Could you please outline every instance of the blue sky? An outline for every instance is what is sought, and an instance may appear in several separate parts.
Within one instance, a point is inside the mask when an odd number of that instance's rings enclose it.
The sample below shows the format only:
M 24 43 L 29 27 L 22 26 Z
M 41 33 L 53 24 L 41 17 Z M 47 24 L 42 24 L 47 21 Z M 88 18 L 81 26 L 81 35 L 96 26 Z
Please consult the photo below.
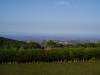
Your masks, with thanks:
M 0 34 L 15 34 L 13 35 L 22 34 L 26 34 L 34 35 L 32 34 L 55 35 L 81 35 L 79 36 L 84 35 L 82 36 L 87 35 L 85 36 L 94 35 L 100 36 L 100 0 L 0 0 Z

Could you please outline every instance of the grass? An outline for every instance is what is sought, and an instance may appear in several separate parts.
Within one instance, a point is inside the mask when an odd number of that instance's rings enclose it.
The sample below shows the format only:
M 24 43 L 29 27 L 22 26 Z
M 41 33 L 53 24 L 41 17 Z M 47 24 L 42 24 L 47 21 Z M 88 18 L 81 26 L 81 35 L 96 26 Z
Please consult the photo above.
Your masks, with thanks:
M 100 62 L 95 62 L 89 63 L 91 62 L 86 62 L 84 63 L 80 62 L 78 63 L 65 63 L 61 64 L 49 63 L 40 63 L 36 64 L 38 63 L 34 64 L 0 64 L 0 75 L 100 75 Z

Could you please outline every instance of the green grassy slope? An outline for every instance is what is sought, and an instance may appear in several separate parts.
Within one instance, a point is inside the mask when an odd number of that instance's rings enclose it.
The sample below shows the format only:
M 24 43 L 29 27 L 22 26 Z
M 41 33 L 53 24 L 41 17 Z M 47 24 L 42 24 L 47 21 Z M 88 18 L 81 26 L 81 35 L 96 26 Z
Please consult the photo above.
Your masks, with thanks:
M 63 64 L 65 63 L 62 64 L 48 63 L 31 64 L 0 64 L 0 75 L 100 75 L 100 63 L 98 62 L 91 63 L 87 62 L 81 63 L 81 62 L 79 63 L 67 63 Z

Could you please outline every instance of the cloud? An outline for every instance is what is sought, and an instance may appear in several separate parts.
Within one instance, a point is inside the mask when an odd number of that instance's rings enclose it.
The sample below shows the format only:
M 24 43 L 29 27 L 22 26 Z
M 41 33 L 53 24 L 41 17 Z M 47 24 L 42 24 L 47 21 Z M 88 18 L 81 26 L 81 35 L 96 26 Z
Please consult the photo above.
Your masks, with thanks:
M 72 3 L 69 1 L 57 1 L 56 4 L 58 6 L 64 6 L 77 9 L 78 7 L 78 5 L 74 3 Z
M 56 3 L 56 4 L 62 6 L 66 6 L 71 7 L 72 5 L 70 2 L 66 1 L 59 1 L 57 2 Z

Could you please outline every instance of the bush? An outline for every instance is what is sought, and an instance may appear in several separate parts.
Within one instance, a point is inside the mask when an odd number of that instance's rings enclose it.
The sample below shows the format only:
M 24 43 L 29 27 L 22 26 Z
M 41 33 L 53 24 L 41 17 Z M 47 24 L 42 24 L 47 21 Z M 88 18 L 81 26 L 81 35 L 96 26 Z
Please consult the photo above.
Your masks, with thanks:
M 71 61 L 75 62 L 82 61 L 88 61 L 92 59 L 96 60 L 100 60 L 100 48 L 83 48 L 79 47 L 81 48 L 57 48 L 50 50 L 43 50 L 41 49 L 37 50 L 39 49 L 33 50 L 22 50 L 18 51 L 15 49 L 5 50 L 7 49 L 3 50 L 0 50 L 0 63 L 10 63 L 8 62 L 13 63 L 17 63 L 15 62 L 20 63 L 26 63 L 41 62 L 63 62 L 67 61 L 65 62 Z

